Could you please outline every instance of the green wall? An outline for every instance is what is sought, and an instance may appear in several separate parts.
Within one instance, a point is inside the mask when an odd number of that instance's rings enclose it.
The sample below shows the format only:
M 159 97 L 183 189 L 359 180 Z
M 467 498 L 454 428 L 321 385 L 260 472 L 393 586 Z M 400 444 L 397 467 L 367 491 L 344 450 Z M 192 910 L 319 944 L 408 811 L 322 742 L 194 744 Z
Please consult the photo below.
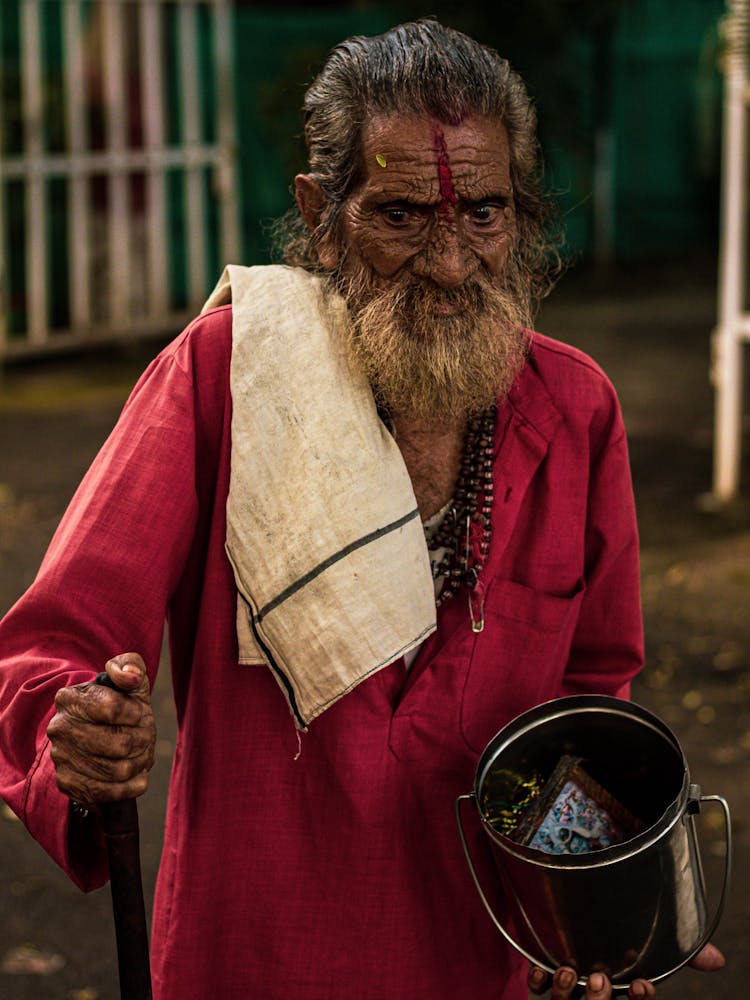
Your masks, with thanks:
M 605 3 L 564 0 L 496 0 L 492 3 L 433 3 L 395 3 L 387 10 L 263 10 L 241 5 L 236 8 L 237 107 L 244 248 L 247 261 L 267 260 L 265 222 L 283 213 L 292 201 L 289 189 L 294 173 L 304 166 L 300 108 L 305 87 L 331 45 L 353 33 L 376 34 L 401 20 L 436 13 L 443 21 L 495 46 L 521 71 L 538 106 L 548 185 L 555 191 L 565 219 L 570 255 L 590 258 L 594 249 L 594 171 L 596 126 L 608 125 L 613 150 L 610 176 L 612 214 L 610 232 L 616 259 L 646 259 L 682 253 L 687 247 L 715 244 L 717 227 L 721 77 L 718 67 L 717 23 L 724 10 L 724 0 L 609 0 Z M 601 31 L 605 8 L 611 18 L 610 39 Z
M 692 242 L 716 241 L 720 160 L 721 76 L 718 67 L 718 20 L 725 7 L 721 0 L 679 0 L 678 4 L 652 0 L 626 5 L 622 13 L 616 47 L 613 114 L 616 140 L 615 186 L 616 194 L 617 248 L 625 258 L 673 252 Z
M 301 109 L 304 92 L 331 47 L 352 34 L 378 34 L 394 24 L 393 17 L 382 11 L 282 11 L 274 13 L 240 5 L 235 10 L 235 35 L 236 95 L 243 244 L 246 262 L 262 262 L 268 259 L 267 224 L 287 211 L 292 201 L 291 187 L 294 175 L 305 167 Z
M 275 8 L 237 3 L 233 11 L 240 223 L 243 261 L 250 263 L 268 260 L 268 224 L 289 208 L 293 175 L 305 166 L 300 109 L 304 92 L 327 52 L 336 42 L 355 33 L 376 34 L 401 20 L 431 14 L 497 48 L 521 71 L 539 108 L 541 138 L 546 154 L 546 178 L 564 213 L 571 257 L 592 257 L 595 243 L 595 134 L 605 128 L 612 142 L 609 233 L 615 258 L 622 261 L 675 257 L 695 249 L 715 248 L 717 237 L 721 104 L 718 23 L 725 9 L 724 0 L 472 0 L 461 4 L 432 0 L 429 5 L 403 2 L 363 9 L 307 6 Z M 0 93 L 3 105 L 0 156 L 21 151 L 19 0 L 0 0 Z M 5 251 L 10 334 L 24 328 L 25 301 L 23 181 L 7 181 L 0 192 L 6 220 Z M 45 148 L 55 152 L 63 144 L 61 3 L 43 5 L 43 59 L 45 70 Z M 170 258 L 170 300 L 180 306 L 186 297 L 182 173 L 176 169 L 169 178 L 168 225 L 177 239 Z M 168 142 L 180 141 L 175 8 L 167 8 L 167 66 Z M 201 107 L 202 137 L 210 141 L 214 131 L 211 21 L 201 7 L 200 53 L 204 69 Z M 61 265 L 67 203 L 65 185 L 48 184 L 50 247 Z M 207 175 L 204 195 L 209 231 L 207 288 L 225 263 L 219 259 L 215 197 Z M 68 319 L 67 283 L 63 265 L 51 270 L 50 321 L 63 327 Z

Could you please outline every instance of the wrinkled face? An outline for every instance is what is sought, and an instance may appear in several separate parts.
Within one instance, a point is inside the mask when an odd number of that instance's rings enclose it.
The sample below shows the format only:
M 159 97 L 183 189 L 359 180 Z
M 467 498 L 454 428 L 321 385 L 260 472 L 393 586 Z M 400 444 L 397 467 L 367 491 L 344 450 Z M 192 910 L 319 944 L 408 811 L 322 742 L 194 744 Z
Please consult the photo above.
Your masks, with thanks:
M 339 222 L 338 249 L 331 258 L 333 285 L 344 294 L 350 309 L 349 345 L 353 356 L 366 372 L 379 404 L 392 414 L 405 414 L 428 422 L 459 423 L 482 412 L 506 394 L 524 363 L 528 344 L 524 329 L 526 299 L 511 254 L 516 229 L 506 129 L 499 121 L 476 118 L 452 127 L 419 115 L 375 116 L 363 133 L 364 177 L 344 205 Z
M 347 201 L 342 218 L 342 234 L 348 250 L 345 270 L 356 270 L 364 266 L 373 273 L 375 283 L 383 285 L 407 272 L 445 289 L 455 289 L 481 268 L 493 279 L 501 277 L 514 236 L 514 213 L 507 131 L 500 121 L 472 117 L 453 127 L 419 115 L 375 116 L 363 132 L 364 179 Z

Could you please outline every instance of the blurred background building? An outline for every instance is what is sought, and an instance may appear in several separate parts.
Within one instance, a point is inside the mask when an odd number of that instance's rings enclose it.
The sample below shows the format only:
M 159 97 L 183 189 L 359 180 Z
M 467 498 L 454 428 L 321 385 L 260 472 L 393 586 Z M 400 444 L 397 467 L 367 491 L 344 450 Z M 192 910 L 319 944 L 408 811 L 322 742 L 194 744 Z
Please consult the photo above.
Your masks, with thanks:
M 0 266 L 3 298 L 1 351 L 10 356 L 108 337 L 136 336 L 175 328 L 201 304 L 225 262 L 268 260 L 267 222 L 287 210 L 291 178 L 304 164 L 299 110 L 304 89 L 332 43 L 352 33 L 378 33 L 399 20 L 431 13 L 497 47 L 521 71 L 538 101 L 548 180 L 564 211 L 570 255 L 605 266 L 716 248 L 721 106 L 719 26 L 724 0 L 680 0 L 678 17 L 671 0 L 497 0 L 491 3 L 255 3 L 221 0 L 0 0 Z

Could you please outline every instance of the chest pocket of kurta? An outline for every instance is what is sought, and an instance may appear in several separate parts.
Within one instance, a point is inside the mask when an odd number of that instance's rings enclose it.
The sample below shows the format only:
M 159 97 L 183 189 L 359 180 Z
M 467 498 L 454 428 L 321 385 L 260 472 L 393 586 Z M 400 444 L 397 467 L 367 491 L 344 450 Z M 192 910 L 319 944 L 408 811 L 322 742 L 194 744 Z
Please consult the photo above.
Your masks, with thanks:
M 564 597 L 535 590 L 508 580 L 495 580 L 487 594 L 484 631 L 476 636 L 462 697 L 460 722 L 463 738 L 474 751 L 481 752 L 490 740 L 506 723 L 531 707 L 558 696 L 584 591 L 582 583 L 570 596 Z

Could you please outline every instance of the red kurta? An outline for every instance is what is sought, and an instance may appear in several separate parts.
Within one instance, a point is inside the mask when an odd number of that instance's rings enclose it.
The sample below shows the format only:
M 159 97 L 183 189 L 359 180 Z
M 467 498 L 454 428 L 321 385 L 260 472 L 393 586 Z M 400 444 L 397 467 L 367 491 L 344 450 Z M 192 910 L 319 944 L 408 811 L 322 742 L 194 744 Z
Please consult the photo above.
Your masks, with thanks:
M 455 796 L 471 790 L 477 758 L 495 732 L 518 713 L 560 694 L 594 692 L 623 695 L 642 661 L 636 530 L 624 432 L 614 391 L 596 364 L 574 349 L 536 335 L 528 365 L 498 412 L 493 526 L 483 633 L 473 634 L 463 591 L 438 611 L 438 631 L 426 642 L 407 676 L 402 660 L 369 678 L 315 721 L 299 746 L 291 715 L 270 670 L 237 665 L 234 584 L 224 548 L 230 449 L 231 308 L 220 308 L 195 321 L 150 367 L 132 394 L 119 423 L 76 494 L 32 587 L 0 624 L 0 792 L 47 851 L 83 889 L 101 885 L 107 875 L 105 857 L 69 816 L 68 801 L 56 788 L 45 732 L 57 688 L 89 679 L 116 652 L 139 650 L 154 677 L 167 612 L 179 730 L 152 931 L 154 994 L 158 1000 L 306 997 L 310 1000 L 453 1000 L 460 997 L 525 1000 L 525 962 L 512 954 L 488 919 L 471 882 L 455 828 Z M 486 861 L 488 841 L 476 830 L 473 850 Z

